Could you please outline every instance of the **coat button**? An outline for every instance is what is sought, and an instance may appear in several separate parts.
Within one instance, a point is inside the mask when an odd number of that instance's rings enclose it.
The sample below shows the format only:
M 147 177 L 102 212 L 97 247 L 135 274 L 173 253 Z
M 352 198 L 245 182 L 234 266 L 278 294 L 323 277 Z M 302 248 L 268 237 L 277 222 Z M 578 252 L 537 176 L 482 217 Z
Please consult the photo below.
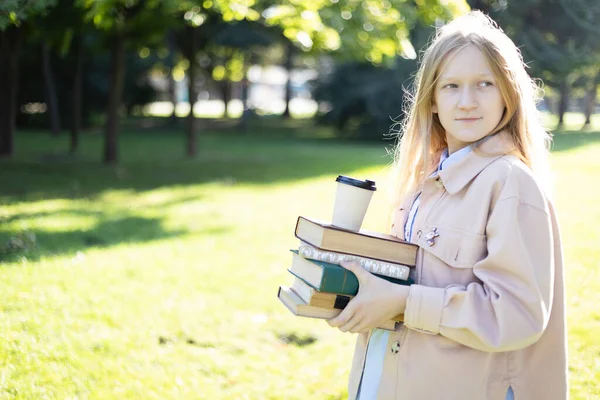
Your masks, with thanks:
M 397 354 L 399 351 L 400 347 L 400 343 L 397 341 L 392 344 L 391 349 L 392 353 Z

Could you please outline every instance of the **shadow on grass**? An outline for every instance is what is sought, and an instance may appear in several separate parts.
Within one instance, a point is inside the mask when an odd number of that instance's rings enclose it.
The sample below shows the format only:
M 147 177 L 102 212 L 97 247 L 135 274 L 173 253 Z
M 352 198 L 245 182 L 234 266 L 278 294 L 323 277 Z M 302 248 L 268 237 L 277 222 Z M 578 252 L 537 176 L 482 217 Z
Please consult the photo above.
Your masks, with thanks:
M 289 333 L 281 333 L 277 334 L 278 339 L 284 343 L 287 344 L 293 345 L 297 347 L 305 347 L 314 344 L 317 340 L 317 338 L 311 335 L 299 335 L 294 332 Z
M 43 257 L 74 254 L 85 249 L 107 247 L 120 244 L 145 242 L 183 235 L 185 231 L 165 231 L 161 226 L 161 220 L 157 218 L 125 217 L 117 219 L 100 221 L 94 228 L 87 230 L 57 231 L 38 229 L 30 229 L 26 232 L 35 234 L 35 246 L 30 249 L 25 248 L 4 254 L 0 254 L 0 262 L 8 262 L 15 261 L 24 256 L 29 260 L 35 261 Z M 19 232 L 0 231 L 0 237 L 6 237 Z
M 600 132 L 565 131 L 561 131 L 557 132 L 554 132 L 552 152 L 560 152 L 574 149 L 580 147 L 596 143 L 600 143 Z
M 101 135 L 91 135 L 82 140 L 82 151 L 75 157 L 67 157 L 54 138 L 38 132 L 19 132 L 21 151 L 13 160 L 0 160 L 0 204 L 39 199 L 94 197 L 108 190 L 130 189 L 138 192 L 163 187 L 206 183 L 231 184 L 240 183 L 267 185 L 330 175 L 333 179 L 339 174 L 347 174 L 358 169 L 379 165 L 383 166 L 390 162 L 385 150 L 393 141 L 377 143 L 341 142 L 324 137 L 299 137 L 308 134 L 300 127 L 287 128 L 282 131 L 271 127 L 244 133 L 237 133 L 227 130 L 199 135 L 199 152 L 195 159 L 185 159 L 184 139 L 182 135 L 156 130 L 143 135 L 138 132 L 124 132 L 120 140 L 121 162 L 115 167 L 103 165 L 99 158 L 103 144 Z M 41 148 L 50 150 L 50 156 L 39 152 Z M 51 156 L 53 152 L 63 156 Z
M 43 257 L 66 255 L 75 255 L 79 252 L 92 248 L 103 248 L 126 244 L 151 242 L 183 236 L 190 233 L 188 230 L 180 229 L 171 230 L 165 229 L 162 218 L 154 217 L 145 217 L 125 212 L 123 210 L 104 212 L 72 207 L 55 211 L 48 211 L 40 213 L 20 213 L 0 220 L 0 251 L 0 263 L 17 261 L 24 256 L 29 260 L 36 261 Z M 23 222 L 26 226 L 27 219 L 32 219 L 48 217 L 69 218 L 67 217 L 93 217 L 97 222 L 94 226 L 88 229 L 57 230 L 37 228 L 22 230 L 6 228 L 9 222 Z M 217 235 L 226 234 L 230 229 L 224 226 L 205 229 L 194 230 L 194 234 Z M 163 207 L 167 204 L 175 204 L 185 200 L 179 199 L 175 201 L 169 201 L 152 207 Z M 5 244 L 11 242 L 16 243 L 16 248 L 9 249 Z M 19 240 L 23 237 L 31 238 L 32 244 L 26 240 Z

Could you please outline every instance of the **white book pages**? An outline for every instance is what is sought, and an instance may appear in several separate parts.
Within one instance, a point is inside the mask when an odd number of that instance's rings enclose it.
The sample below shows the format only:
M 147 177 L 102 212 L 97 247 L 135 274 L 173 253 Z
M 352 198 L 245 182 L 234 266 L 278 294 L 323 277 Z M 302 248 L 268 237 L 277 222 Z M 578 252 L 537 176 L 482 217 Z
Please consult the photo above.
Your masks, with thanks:
M 404 265 L 385 262 L 385 261 L 371 259 L 347 254 L 321 250 L 301 241 L 298 252 L 302 257 L 339 265 L 343 261 L 352 261 L 356 262 L 367 271 L 376 274 L 403 280 L 407 280 L 410 272 L 410 268 Z

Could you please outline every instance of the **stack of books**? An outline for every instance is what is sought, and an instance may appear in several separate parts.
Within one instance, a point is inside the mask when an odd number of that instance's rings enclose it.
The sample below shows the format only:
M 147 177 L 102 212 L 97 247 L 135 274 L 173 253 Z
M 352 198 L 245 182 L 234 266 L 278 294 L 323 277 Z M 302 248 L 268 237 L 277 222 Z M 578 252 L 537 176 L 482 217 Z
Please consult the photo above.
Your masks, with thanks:
M 411 268 L 415 267 L 418 246 L 389 235 L 362 230 L 357 232 L 341 229 L 330 224 L 300 216 L 297 221 L 295 235 L 300 241 L 299 249 L 293 249 L 291 267 L 287 270 L 294 276 L 291 286 L 279 286 L 278 298 L 294 315 L 314 318 L 329 319 L 338 315 L 341 311 L 358 292 L 359 284 L 355 274 L 339 265 L 343 261 L 355 261 L 365 269 L 379 277 L 397 284 L 409 285 L 413 283 L 409 276 Z M 396 322 L 403 320 L 401 314 L 379 327 L 383 329 L 394 330 Z

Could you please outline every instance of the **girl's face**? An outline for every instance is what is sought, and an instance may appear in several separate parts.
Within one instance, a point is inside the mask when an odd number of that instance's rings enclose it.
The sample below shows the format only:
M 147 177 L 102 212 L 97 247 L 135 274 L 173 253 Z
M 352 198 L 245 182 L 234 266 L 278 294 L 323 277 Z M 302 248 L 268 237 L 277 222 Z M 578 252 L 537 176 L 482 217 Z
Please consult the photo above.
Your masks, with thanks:
M 483 54 L 475 46 L 467 46 L 454 54 L 440 66 L 441 73 L 434 89 L 434 97 L 433 112 L 438 114 L 439 119 L 445 131 L 450 154 L 488 135 L 498 124 L 502 117 L 505 107 L 500 90 Z

